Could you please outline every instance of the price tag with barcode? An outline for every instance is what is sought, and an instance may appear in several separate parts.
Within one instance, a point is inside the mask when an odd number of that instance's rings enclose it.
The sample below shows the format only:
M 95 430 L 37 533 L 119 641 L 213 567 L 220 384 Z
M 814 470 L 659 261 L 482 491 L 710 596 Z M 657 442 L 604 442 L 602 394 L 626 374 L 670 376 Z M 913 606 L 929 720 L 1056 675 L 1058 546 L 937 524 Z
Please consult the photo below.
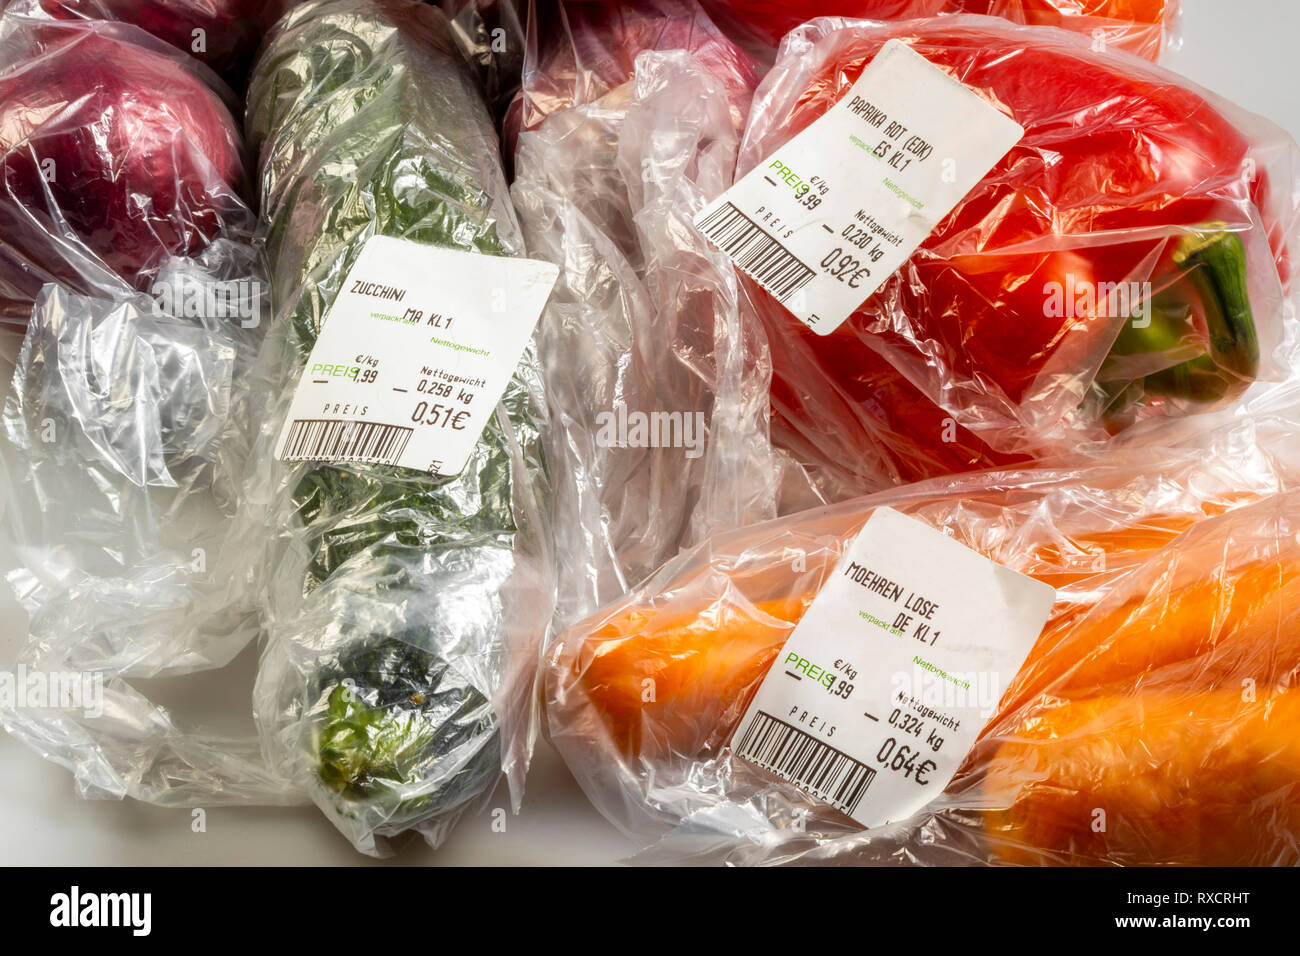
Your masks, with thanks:
M 450 477 L 463 470 L 521 357 L 559 273 L 552 263 L 471 253 L 377 235 L 368 239 L 328 312 L 301 378 L 281 433 L 278 458 L 288 461 L 311 460 L 396 465 Z
M 1023 128 L 947 73 L 898 40 L 888 41 L 844 98 L 700 211 L 694 222 L 715 246 L 815 332 L 826 335 L 838 327 L 897 271 L 953 209 L 1024 135 Z
M 992 561 L 918 520 L 885 508 L 875 510 L 780 652 L 732 737 L 732 750 L 739 757 L 787 781 L 869 828 L 912 816 L 941 793 L 956 772 L 1040 634 L 1056 598 L 1053 588 Z

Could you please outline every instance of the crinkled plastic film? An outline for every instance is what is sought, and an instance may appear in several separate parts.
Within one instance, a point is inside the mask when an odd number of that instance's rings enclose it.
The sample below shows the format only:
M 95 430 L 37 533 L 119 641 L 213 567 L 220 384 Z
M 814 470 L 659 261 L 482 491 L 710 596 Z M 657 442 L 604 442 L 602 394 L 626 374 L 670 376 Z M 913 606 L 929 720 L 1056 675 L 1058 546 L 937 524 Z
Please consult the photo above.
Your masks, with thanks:
M 172 256 L 194 257 L 220 238 L 252 229 L 252 215 L 242 199 L 245 183 L 242 143 L 221 92 L 225 85 L 200 64 L 131 26 L 95 21 L 51 22 L 5 13 L 0 26 L 0 321 L 21 328 L 43 283 L 54 283 L 81 294 L 113 296 L 132 289 L 149 292 L 160 270 Z
M 26 138 L 6 151 L 0 216 L 13 228 L 2 240 L 4 302 L 26 327 L 4 411 L 0 453 L 7 476 L 3 527 L 6 580 L 28 621 L 14 654 L 3 662 L 10 673 L 66 679 L 82 700 L 10 700 L 2 718 L 9 732 L 73 772 L 83 795 L 139 799 L 168 806 L 295 802 L 301 798 L 261 762 L 255 737 L 236 739 L 189 726 L 148 699 L 129 681 L 191 674 L 224 666 L 259 633 L 251 596 L 252 573 L 233 526 L 251 442 L 249 377 L 269 311 L 264 265 L 251 242 L 252 215 L 236 190 L 244 179 L 241 136 L 222 102 L 179 54 L 161 54 L 140 31 L 114 24 L 40 24 L 6 15 L 0 27 L 0 48 L 29 58 L 8 61 L 0 82 L 12 95 L 0 108 L 25 117 Z M 50 179 L 33 193 L 29 175 L 49 160 Z M 100 217 L 128 219 L 105 233 L 97 224 Z
M 1150 434 L 1156 426 L 1237 402 L 1251 386 L 1267 387 L 1285 374 L 1297 168 L 1295 143 L 1277 128 L 1158 68 L 1124 54 L 1099 54 L 1071 33 L 963 16 L 893 24 L 823 19 L 795 30 L 756 95 L 736 174 L 747 172 L 840 99 L 885 41 L 898 38 L 1026 127 L 1025 136 L 937 227 L 917 252 L 837 330 L 819 337 L 748 280 L 773 354 L 773 438 L 812 472 L 824 500 L 947 473 L 1020 464 L 1104 444 L 1118 433 Z
M 1207 445 L 1173 454 L 1125 456 L 1086 468 L 995 472 L 938 479 L 718 536 L 672 561 L 642 587 L 561 635 L 549 652 L 543 680 L 549 733 L 585 791 L 605 816 L 645 847 L 641 863 L 926 863 L 1257 864 L 1294 862 L 1300 777 L 1290 726 L 1300 610 L 1300 501 L 1282 476 L 1282 465 L 1253 446 L 1255 426 L 1284 434 L 1293 426 L 1277 418 L 1223 432 Z M 796 788 L 734 756 L 728 740 L 778 652 L 873 508 L 900 509 L 998 562 L 1055 586 L 1058 598 L 1044 631 L 952 782 L 924 810 L 908 819 L 867 830 Z M 1110 813 L 1111 826 L 1099 833 L 1093 826 L 1098 806 Z
M 760 335 L 742 323 L 742 305 L 734 271 L 691 224 L 691 216 L 729 183 L 738 141 L 736 97 L 753 79 L 748 67 L 715 57 L 703 60 L 676 45 L 684 36 L 670 28 L 655 38 L 664 49 L 637 56 L 633 78 L 589 103 L 560 110 L 519 138 L 513 192 L 532 255 L 560 264 L 561 277 L 541 324 L 542 366 L 552 415 L 547 444 L 555 488 L 554 521 L 559 572 L 557 622 L 570 623 L 635 584 L 684 545 L 710 532 L 774 514 L 777 472 L 768 449 L 766 395 L 770 362 Z M 598 45 L 574 36 L 574 47 Z
M 530 346 L 463 472 L 453 478 L 390 467 L 322 463 L 286 465 L 274 460 L 274 444 L 311 345 L 339 287 L 368 236 L 385 235 L 488 255 L 521 255 L 524 248 L 502 172 L 496 135 L 470 66 L 460 55 L 442 12 L 407 0 L 318 0 L 297 8 L 281 21 L 263 49 L 250 86 L 248 129 L 261 154 L 261 190 L 277 315 L 261 369 L 267 408 L 249 500 L 253 523 L 271 531 L 266 612 L 270 634 L 255 688 L 255 711 L 267 756 L 302 785 L 338 828 L 366 853 L 385 854 L 387 837 L 415 829 L 436 846 L 463 810 L 482 804 L 504 768 L 517 806 L 535 731 L 534 680 L 540 637 L 552 613 L 554 588 L 543 523 L 548 496 L 539 435 L 546 416 L 534 347 Z
M 520 92 L 505 120 L 517 182 L 508 195 L 491 115 L 510 97 L 519 26 L 514 3 L 309 0 L 273 30 L 252 81 L 249 112 L 275 297 L 270 303 L 245 201 L 244 152 L 216 75 L 185 58 L 185 29 L 157 13 L 189 6 L 222 20 L 222 1 L 17 0 L 0 28 L 0 226 L 0 323 L 25 334 L 0 439 L 0 562 L 30 626 L 13 666 L 102 679 L 99 713 L 32 704 L 0 710 L 6 729 L 75 775 L 80 794 L 183 806 L 314 801 L 362 852 L 384 855 L 389 838 L 413 829 L 434 846 L 506 776 L 517 808 L 539 718 L 597 808 L 645 848 L 641 862 L 1253 864 L 1298 863 L 1294 675 L 1300 656 L 1300 510 L 1295 377 L 1278 387 L 1300 344 L 1290 300 L 1298 151 L 1271 125 L 1117 49 L 1154 59 L 1166 43 L 1176 4 L 1159 0 L 894 0 L 813 11 L 894 19 L 961 9 L 998 15 L 906 23 L 806 19 L 795 4 L 555 1 L 549 30 L 531 8 Z M 954 780 L 919 816 L 869 831 L 733 756 L 726 742 L 780 647 L 874 508 L 894 507 L 1057 589 L 1053 617 Z M 690 222 L 705 202 L 836 101 L 883 42 L 898 35 L 1029 127 L 1028 136 L 840 333 L 820 340 L 738 273 Z M 562 276 L 535 338 L 464 473 L 449 479 L 390 467 L 276 462 L 275 442 L 310 347 L 364 241 L 374 235 L 558 263 Z M 264 627 L 268 635 L 254 695 L 259 738 L 211 734 L 156 706 L 135 683 L 223 667 Z M 1097 283 L 1152 283 L 1155 332 L 1096 314 L 1053 327 L 1041 303 L 1045 280 L 1084 275 Z M 768 25 L 758 48 L 793 29 L 769 80 L 721 12 Z M 206 59 L 234 81 L 252 47 L 232 31 Z M 635 414 L 680 430 L 672 443 L 629 441 Z M 543 716 L 531 692 L 547 623 L 564 629 L 540 654 Z M 877 493 L 758 525 L 779 511 Z M 213 314 L 213 291 L 238 301 L 234 313 Z M 505 58 L 493 49 L 497 27 L 513 36 Z M 259 319 L 276 316 L 264 349 Z
M 1122 50 L 1155 61 L 1166 49 L 1179 45 L 1178 22 L 1180 15 L 1180 0 L 949 0 L 943 12 L 965 13 L 998 16 L 1019 24 L 1055 27 L 1086 35 L 1094 48 Z
M 567 108 L 593 102 L 632 79 L 638 55 L 642 52 L 680 50 L 690 53 L 724 85 L 737 127 L 742 128 L 757 75 L 757 63 L 714 24 L 696 0 L 530 0 L 525 56 L 522 66 L 522 88 L 505 117 L 504 140 L 511 154 L 520 132 L 537 128 L 548 116 Z

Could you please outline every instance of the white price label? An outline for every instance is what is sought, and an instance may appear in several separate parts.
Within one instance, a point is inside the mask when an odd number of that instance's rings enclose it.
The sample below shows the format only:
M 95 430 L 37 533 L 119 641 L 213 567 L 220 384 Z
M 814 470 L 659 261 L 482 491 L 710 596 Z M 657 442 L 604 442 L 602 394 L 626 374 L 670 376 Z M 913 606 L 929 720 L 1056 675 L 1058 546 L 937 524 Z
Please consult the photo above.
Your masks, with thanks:
M 733 736 L 731 745 L 736 755 L 788 781 L 869 828 L 908 818 L 938 796 L 951 780 L 1043 629 L 1055 600 L 1054 588 L 991 561 L 916 519 L 882 507 L 872 515 L 785 644 Z
M 702 210 L 694 221 L 715 246 L 815 332 L 826 335 L 838 327 L 895 273 L 955 207 L 1023 136 L 1025 130 L 982 98 L 899 40 L 888 41 L 844 98 Z
M 313 460 L 396 465 L 450 477 L 463 470 L 521 357 L 559 273 L 552 263 L 471 253 L 377 235 L 367 241 L 330 308 L 300 380 L 278 444 L 281 461 Z

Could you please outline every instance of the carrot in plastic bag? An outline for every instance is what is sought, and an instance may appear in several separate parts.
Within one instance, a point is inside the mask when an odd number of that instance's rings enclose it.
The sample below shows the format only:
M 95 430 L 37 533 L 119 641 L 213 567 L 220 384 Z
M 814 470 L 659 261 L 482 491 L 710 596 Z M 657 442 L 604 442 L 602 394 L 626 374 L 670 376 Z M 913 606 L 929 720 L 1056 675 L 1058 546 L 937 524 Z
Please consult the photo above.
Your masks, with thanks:
M 1086 615 L 1040 641 L 1002 703 L 1001 712 L 967 762 L 982 784 L 987 830 L 999 858 L 1011 862 L 1237 865 L 1300 862 L 1295 839 L 1300 818 L 1300 749 L 1295 732 L 1300 700 L 1293 689 L 1300 666 L 1300 556 L 1295 519 L 1298 497 L 1273 498 L 1190 530 Z
M 675 559 L 629 596 L 560 634 L 547 651 L 542 684 L 551 739 L 598 810 L 643 845 L 654 862 L 778 863 L 799 860 L 908 863 L 1039 862 L 1080 859 L 1114 863 L 1283 862 L 1300 832 L 1291 794 L 1300 785 L 1288 692 L 1300 671 L 1300 499 L 1254 442 L 1268 439 L 1274 426 L 1258 421 L 1226 431 L 1227 440 L 1175 454 L 1145 452 L 1093 468 L 992 472 L 934 480 L 720 535 Z M 863 829 L 803 790 L 736 756 L 727 743 L 781 649 L 874 509 L 886 506 L 918 519 L 999 563 L 1054 585 L 1058 599 L 1042 635 L 1000 702 L 990 700 L 980 719 L 985 728 L 950 782 L 919 815 L 881 827 Z M 1257 834 L 1215 842 L 1215 829 L 1234 812 L 1256 816 Z M 1094 808 L 1105 808 L 1110 829 L 1098 837 L 1089 831 Z M 1225 741 L 1255 740 L 1238 758 Z M 1190 815 L 1185 839 L 1176 833 L 1183 812 Z
M 1008 700 L 1023 700 L 1037 691 L 1074 699 L 1182 662 L 1193 662 L 1195 679 L 1203 683 L 1248 664 L 1259 682 L 1271 682 L 1288 673 L 1300 659 L 1300 627 L 1278 628 L 1281 623 L 1300 616 L 1300 562 L 1264 560 L 1215 569 L 1188 585 L 1170 583 L 1164 593 L 1136 595 L 1080 620 L 1076 617 L 1058 621 L 1048 627 L 1008 692 Z
M 566 633 L 554 658 L 553 691 L 567 696 L 578 691 L 596 704 L 607 731 L 621 753 L 633 757 L 670 752 L 702 754 L 717 751 L 742 714 L 749 699 L 819 590 L 823 573 L 834 563 L 839 551 L 806 555 L 804 573 L 791 570 L 792 552 L 774 547 L 744 571 L 723 579 L 712 566 L 674 582 L 667 607 L 628 602 Z M 1238 612 L 1250 607 L 1267 609 L 1276 572 L 1269 561 L 1226 572 L 1222 581 L 1211 578 L 1175 595 L 1166 631 L 1153 638 L 1151 611 L 1140 598 L 1089 621 L 1098 604 L 1097 586 L 1146 561 L 1197 522 L 1192 514 L 1157 514 L 1134 517 L 1131 527 L 1058 536 L 1017 556 L 1017 569 L 1059 589 L 1060 599 L 1044 633 L 1006 697 L 1017 699 L 1047 685 L 1062 694 L 1062 675 L 1074 686 L 1093 685 L 1197 654 L 1216 625 L 1212 609 L 1225 583 L 1234 585 Z M 954 520 L 954 504 L 939 499 L 920 506 L 937 525 Z M 846 542 L 872 511 L 868 507 L 833 528 Z M 1197 509 L 1204 515 L 1246 503 L 1247 496 L 1230 495 Z M 1230 654 L 1232 629 L 1220 624 L 1215 634 L 1225 640 L 1225 655 Z M 989 546 L 990 557 L 1006 559 Z
M 1001 745 L 988 768 L 983 789 L 988 800 L 998 808 L 985 813 L 985 825 L 998 859 L 1008 863 L 1257 865 L 1294 864 L 1300 860 L 1295 840 L 1300 820 L 1300 694 L 1285 692 L 1246 700 L 1238 690 L 1203 693 L 1155 692 L 1124 698 L 1098 698 L 1076 701 L 1032 715 L 1014 737 Z
M 746 699 L 740 691 L 758 685 L 814 596 L 808 596 L 743 605 L 720 603 L 686 613 L 661 614 L 639 608 L 596 629 L 584 643 L 571 665 L 587 693 L 598 701 L 619 750 L 628 755 L 671 749 L 693 748 L 702 752 L 723 744 L 723 732 L 741 717 Z

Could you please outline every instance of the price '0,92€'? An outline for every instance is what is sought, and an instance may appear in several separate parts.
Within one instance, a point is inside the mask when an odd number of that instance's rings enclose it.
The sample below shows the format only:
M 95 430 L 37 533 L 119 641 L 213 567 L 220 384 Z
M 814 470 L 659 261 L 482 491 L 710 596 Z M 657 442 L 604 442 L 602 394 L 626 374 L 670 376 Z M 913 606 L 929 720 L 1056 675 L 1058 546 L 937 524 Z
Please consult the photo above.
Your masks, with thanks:
M 859 288 L 864 280 L 871 275 L 871 269 L 851 253 L 846 253 L 842 247 L 835 247 L 821 261 L 820 265 L 824 272 L 853 289 Z

